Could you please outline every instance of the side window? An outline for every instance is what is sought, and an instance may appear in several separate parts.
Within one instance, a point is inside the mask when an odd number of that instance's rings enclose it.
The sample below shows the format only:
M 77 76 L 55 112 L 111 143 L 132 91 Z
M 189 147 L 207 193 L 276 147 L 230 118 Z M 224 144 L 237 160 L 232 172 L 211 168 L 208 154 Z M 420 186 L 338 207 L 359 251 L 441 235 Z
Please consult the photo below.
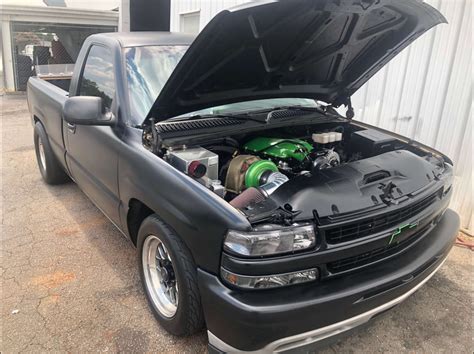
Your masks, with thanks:
M 92 46 L 88 54 L 80 83 L 79 96 L 94 96 L 102 98 L 104 112 L 110 111 L 115 91 L 115 87 L 113 65 L 112 55 L 109 49 L 101 46 Z

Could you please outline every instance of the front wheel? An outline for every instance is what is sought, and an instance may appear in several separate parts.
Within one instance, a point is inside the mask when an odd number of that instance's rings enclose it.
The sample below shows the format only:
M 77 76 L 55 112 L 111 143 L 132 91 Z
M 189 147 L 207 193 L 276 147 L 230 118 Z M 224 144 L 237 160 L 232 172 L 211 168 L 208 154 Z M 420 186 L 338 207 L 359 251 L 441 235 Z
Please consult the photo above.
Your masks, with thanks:
M 141 278 L 147 299 L 154 315 L 160 324 L 170 333 L 179 336 L 183 336 L 193 334 L 202 328 L 204 323 L 197 283 L 197 271 L 190 252 L 178 236 L 154 214 L 145 219 L 140 227 L 137 244 L 138 248 L 138 260 Z

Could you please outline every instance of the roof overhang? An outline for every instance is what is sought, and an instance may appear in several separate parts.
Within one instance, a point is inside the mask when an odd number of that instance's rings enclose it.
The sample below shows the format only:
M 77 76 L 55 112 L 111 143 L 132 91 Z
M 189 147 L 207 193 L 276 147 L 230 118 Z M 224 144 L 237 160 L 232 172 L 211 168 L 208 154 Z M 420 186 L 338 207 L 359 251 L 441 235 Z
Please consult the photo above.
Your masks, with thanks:
M 39 23 L 70 24 L 108 26 L 118 26 L 119 18 L 119 13 L 115 11 L 93 10 L 72 8 L 39 6 L 5 5 L 0 6 L 0 21 L 7 21 L 30 22 Z

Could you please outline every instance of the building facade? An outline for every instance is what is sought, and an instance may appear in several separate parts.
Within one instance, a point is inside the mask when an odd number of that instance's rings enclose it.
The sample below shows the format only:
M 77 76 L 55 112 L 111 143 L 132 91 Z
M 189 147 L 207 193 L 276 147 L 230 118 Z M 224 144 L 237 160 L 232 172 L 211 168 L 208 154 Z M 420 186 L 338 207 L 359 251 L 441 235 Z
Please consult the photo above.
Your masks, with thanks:
M 53 65 L 62 66 L 61 70 L 71 70 L 84 40 L 93 33 L 117 31 L 119 15 L 118 11 L 102 10 L 91 10 L 52 6 L 36 6 L 3 4 L 0 8 L 2 55 L 1 65 L 3 74 L 3 78 L 0 89 L 7 91 L 24 91 L 29 77 L 37 73 L 39 67 L 46 68 Z
M 452 158 L 455 163 L 455 191 L 451 206 L 461 215 L 463 228 L 472 233 L 474 228 L 472 204 L 473 200 L 472 175 L 473 170 L 472 157 L 473 153 L 472 138 L 473 133 L 472 118 L 472 6 L 473 0 L 427 0 L 426 2 L 440 10 L 448 20 L 449 24 L 443 24 L 430 31 L 394 59 L 354 95 L 355 119 L 391 130 L 436 148 Z M 171 14 L 170 23 L 171 31 L 196 33 L 205 26 L 215 14 L 225 9 L 249 1 L 241 0 L 171 0 Z

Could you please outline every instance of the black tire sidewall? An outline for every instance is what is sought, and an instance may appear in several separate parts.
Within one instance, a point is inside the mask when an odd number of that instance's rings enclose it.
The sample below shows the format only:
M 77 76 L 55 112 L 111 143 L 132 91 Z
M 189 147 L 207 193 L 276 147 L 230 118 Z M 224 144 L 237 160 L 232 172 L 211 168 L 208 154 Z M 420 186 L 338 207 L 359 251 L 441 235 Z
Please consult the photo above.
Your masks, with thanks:
M 59 184 L 66 182 L 69 180 L 68 176 L 60 165 L 51 147 L 48 136 L 43 126 L 40 122 L 37 122 L 34 127 L 34 140 L 35 152 L 38 165 L 41 174 L 45 182 L 52 185 Z M 39 139 L 41 139 L 43 146 L 45 157 L 45 169 L 41 162 L 39 147 Z
M 48 166 L 47 150 L 50 150 L 49 142 L 43 127 L 40 123 L 36 123 L 34 129 L 34 142 L 36 157 L 39 169 L 42 176 L 47 183 L 49 179 L 48 172 L 49 171 Z M 41 162 L 39 147 L 39 142 L 40 138 L 43 145 L 44 152 L 46 159 L 45 157 L 46 171 Z
M 174 335 L 183 336 L 193 334 L 203 326 L 202 312 L 200 305 L 197 283 L 197 271 L 189 251 L 184 244 L 174 232 L 162 221 L 156 215 L 152 215 L 144 220 L 140 228 L 137 240 L 137 254 L 140 276 L 147 299 L 151 309 L 158 322 L 169 332 Z M 177 280 L 179 285 L 178 304 L 177 310 L 174 316 L 170 318 L 163 316 L 158 310 L 151 299 L 144 277 L 144 272 L 142 259 L 143 255 L 143 246 L 146 239 L 151 235 L 158 237 L 164 244 L 170 255 Z M 197 318 L 190 318 L 191 314 L 197 315 Z

